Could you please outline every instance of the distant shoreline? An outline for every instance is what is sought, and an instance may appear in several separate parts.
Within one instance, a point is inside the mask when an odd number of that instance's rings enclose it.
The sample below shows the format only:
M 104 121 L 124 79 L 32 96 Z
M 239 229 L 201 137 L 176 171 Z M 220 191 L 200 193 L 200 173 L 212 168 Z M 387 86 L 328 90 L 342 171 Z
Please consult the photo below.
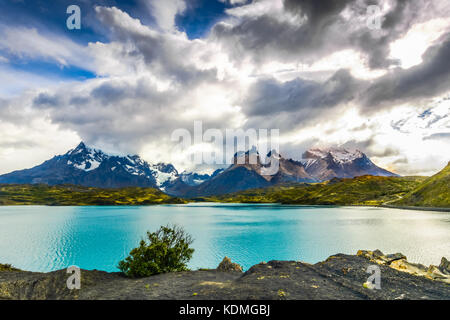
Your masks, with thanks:
M 251 189 L 235 193 L 212 196 L 177 196 L 167 194 L 156 188 L 133 187 L 115 188 L 103 188 L 85 187 L 77 185 L 59 185 L 53 186 L 42 184 L 35 185 L 17 184 L 0 184 L 0 206 L 26 205 L 59 206 L 145 206 L 163 204 L 200 204 L 208 202 L 226 204 L 246 204 L 292 206 L 312 206 L 333 207 L 340 206 L 385 208 L 443 212 L 450 212 L 450 200 L 446 198 L 448 194 L 446 180 L 440 181 L 439 197 L 434 197 L 429 196 L 420 201 L 406 201 L 409 195 L 423 185 L 422 181 L 416 179 L 366 176 L 349 179 L 343 179 L 339 181 L 329 182 L 306 186 L 302 184 L 293 184 L 257 189 Z
M 250 205 L 274 205 L 286 207 L 292 206 L 303 207 L 323 207 L 327 208 L 346 207 L 357 207 L 380 208 L 400 209 L 405 210 L 425 211 L 442 212 L 450 212 L 450 208 L 440 207 L 423 207 L 403 206 L 381 205 L 354 205 L 350 204 L 346 205 L 342 205 L 312 204 L 298 204 L 276 203 L 267 203 L 263 202 L 261 203 L 231 202 L 221 202 L 217 201 L 211 202 L 195 201 L 189 202 L 185 203 L 164 203 L 156 204 L 158 203 L 150 204 L 125 204 L 121 205 L 117 204 L 97 205 L 62 205 L 40 204 L 0 204 L 0 207 L 18 207 L 35 206 L 58 207 L 108 207 L 108 206 L 115 207 L 127 207 L 125 206 L 138 207 L 140 206 L 145 207 L 150 207 L 162 205 L 178 205 L 201 204 L 213 203 L 218 204 Z
M 383 205 L 379 205 L 379 207 L 397 209 L 416 210 L 425 211 L 429 211 L 446 212 L 450 212 L 450 208 L 438 207 L 421 207 L 405 206 L 401 206 Z

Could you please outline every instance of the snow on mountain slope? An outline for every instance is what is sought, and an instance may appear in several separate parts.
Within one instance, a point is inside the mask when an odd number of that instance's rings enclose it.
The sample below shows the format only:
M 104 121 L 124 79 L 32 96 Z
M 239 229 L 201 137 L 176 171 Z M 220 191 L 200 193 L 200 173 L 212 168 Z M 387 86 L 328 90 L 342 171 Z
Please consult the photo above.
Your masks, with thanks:
M 328 180 L 335 177 L 342 178 L 350 178 L 364 175 L 387 176 L 396 176 L 396 174 L 379 167 L 372 162 L 364 153 L 358 150 L 353 151 L 342 148 L 328 148 L 324 149 L 314 148 L 306 151 L 303 155 L 303 163 L 306 170 L 309 174 L 319 180 Z
M 97 169 L 100 165 L 108 156 L 100 150 L 89 148 L 82 142 L 75 148 L 71 150 L 66 153 L 67 157 L 68 157 L 67 164 L 73 166 L 74 168 L 88 172 Z
M 342 148 L 330 148 L 324 149 L 314 148 L 309 150 L 305 153 L 305 157 L 310 160 L 313 159 L 323 159 L 331 155 L 335 162 L 340 163 L 347 163 L 355 160 L 356 159 L 361 158 L 365 155 L 361 151 L 357 150 L 352 151 Z
M 365 175 L 395 176 L 395 174 L 377 166 L 363 153 L 357 150 L 353 151 L 337 148 L 321 149 L 317 148 L 311 149 L 303 154 L 304 162 L 283 158 L 278 152 L 272 151 L 268 153 L 263 164 L 255 147 L 246 152 L 239 152 L 235 154 L 233 164 L 226 169 L 216 170 L 212 175 L 189 172 L 179 173 L 173 165 L 164 163 L 150 164 L 137 155 L 119 156 L 109 155 L 100 150 L 88 147 L 82 141 L 76 148 L 69 151 L 65 154 L 56 156 L 33 168 L 13 172 L 0 176 L 0 183 L 32 184 L 41 183 L 52 185 L 65 184 L 73 184 L 85 186 L 107 188 L 132 187 L 154 187 L 174 195 L 194 195 L 217 194 L 221 192 L 229 192 L 262 187 L 283 183 L 302 182 L 306 183 L 311 182 L 328 180 L 334 177 L 344 178 Z M 273 174 L 264 176 L 264 168 L 268 167 L 267 158 L 276 162 L 278 171 Z
M 155 165 L 150 165 L 150 168 L 153 172 L 153 176 L 155 177 L 157 185 L 161 190 L 165 191 L 166 187 L 175 181 L 179 176 L 178 172 L 173 165 L 169 164 L 159 163 Z
M 165 184 L 178 178 L 178 173 L 172 165 L 159 163 L 155 165 L 150 164 L 136 155 L 130 155 L 122 157 L 105 154 L 103 151 L 88 147 L 82 141 L 77 147 L 69 151 L 63 155 L 56 156 L 40 165 L 33 168 L 14 172 L 0 176 L 0 183 L 43 183 L 52 185 L 61 184 L 76 184 L 86 186 L 111 188 L 132 186 L 145 187 L 157 187 L 163 189 Z
M 111 167 L 111 171 L 116 170 L 118 166 L 123 168 L 128 173 L 135 176 L 143 176 L 149 179 L 151 175 L 155 180 L 157 187 L 163 189 L 163 185 L 168 182 L 173 181 L 178 177 L 178 171 L 170 164 L 159 163 L 154 165 L 148 163 L 136 155 L 128 155 L 124 157 L 114 157 L 116 162 L 116 166 Z M 67 163 L 72 165 L 76 168 L 87 172 L 97 169 L 102 163 L 105 160 L 113 158 L 113 156 L 108 155 L 99 150 L 87 147 L 82 141 L 78 147 L 68 152 L 70 159 Z
M 210 179 L 211 177 L 211 175 L 205 174 L 201 174 L 190 172 L 186 172 L 181 173 L 180 176 L 183 182 L 191 186 L 195 186 L 200 184 Z

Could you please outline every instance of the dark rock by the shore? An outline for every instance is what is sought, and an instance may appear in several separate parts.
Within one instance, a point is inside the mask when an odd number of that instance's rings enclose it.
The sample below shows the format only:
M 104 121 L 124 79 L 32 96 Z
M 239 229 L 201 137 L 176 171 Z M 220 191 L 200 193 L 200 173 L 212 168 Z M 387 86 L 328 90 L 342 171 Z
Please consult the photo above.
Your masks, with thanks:
M 213 299 L 217 300 L 236 299 L 406 299 L 450 299 L 450 287 L 447 283 L 395 269 L 391 265 L 399 261 L 408 262 L 402 254 L 385 255 L 378 251 L 360 251 L 358 255 L 350 255 L 338 254 L 330 257 L 325 261 L 313 265 L 294 261 L 273 261 L 257 264 L 244 273 L 240 272 L 235 265 L 230 265 L 231 261 L 226 260 L 225 266 L 231 267 L 229 272 L 225 270 L 201 270 L 162 274 L 140 279 L 127 278 L 118 273 L 110 273 L 99 271 L 81 270 L 81 289 L 69 290 L 65 284 L 70 275 L 64 270 L 47 273 L 39 273 L 1 269 L 0 274 L 0 299 L 180 299 Z M 381 289 L 370 289 L 365 284 L 370 274 L 366 273 L 368 266 L 375 264 L 380 267 L 381 273 Z M 446 272 L 448 267 L 448 261 L 443 259 L 442 266 L 436 268 Z
M 226 257 L 222 260 L 222 261 L 217 268 L 218 271 L 229 272 L 234 271 L 238 272 L 242 272 L 243 271 L 242 267 L 238 264 L 237 263 L 233 263 L 230 258 Z

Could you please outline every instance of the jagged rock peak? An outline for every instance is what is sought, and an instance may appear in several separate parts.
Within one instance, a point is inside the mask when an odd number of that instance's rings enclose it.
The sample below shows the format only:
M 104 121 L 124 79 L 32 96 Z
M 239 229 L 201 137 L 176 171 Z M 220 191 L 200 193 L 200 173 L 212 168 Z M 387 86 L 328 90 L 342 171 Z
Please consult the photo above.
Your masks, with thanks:
M 349 150 L 345 148 L 339 148 L 334 147 L 330 148 L 312 148 L 303 153 L 302 158 L 305 159 L 322 159 L 331 158 L 339 162 L 350 162 L 354 160 L 359 158 L 366 157 L 364 153 L 357 149 L 353 150 Z

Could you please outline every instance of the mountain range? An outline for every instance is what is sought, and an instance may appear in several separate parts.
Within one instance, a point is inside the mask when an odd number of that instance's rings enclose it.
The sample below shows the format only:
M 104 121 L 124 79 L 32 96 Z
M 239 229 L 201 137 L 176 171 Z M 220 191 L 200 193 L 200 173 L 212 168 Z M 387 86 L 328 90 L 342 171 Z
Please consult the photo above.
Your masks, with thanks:
M 450 211 L 450 161 L 447 166 L 431 177 L 415 176 L 398 177 L 394 176 L 379 176 L 367 175 L 350 178 L 334 178 L 323 182 L 311 184 L 298 184 L 276 185 L 264 188 L 236 192 L 222 195 L 210 196 L 205 197 L 201 200 L 210 202 L 233 203 L 271 203 L 313 205 L 346 205 L 402 207 L 410 208 L 414 207 L 425 208 L 434 208 L 440 211 Z
M 279 153 L 272 151 L 267 154 L 264 162 L 255 147 L 245 152 L 239 152 L 234 155 L 233 162 L 228 168 L 216 170 L 212 175 L 189 172 L 179 173 L 173 165 L 163 163 L 151 164 L 143 160 L 137 155 L 119 156 L 109 155 L 100 150 L 88 147 L 82 141 L 78 146 L 65 154 L 56 156 L 33 168 L 11 172 L 0 176 L 0 184 L 46 184 L 51 185 L 70 184 L 91 187 L 111 188 L 132 187 L 149 187 L 156 188 L 170 195 L 189 197 L 224 194 L 250 189 L 259 188 L 288 183 L 308 183 L 329 180 L 335 177 L 340 178 L 350 178 L 364 175 L 387 176 L 398 176 L 375 165 L 365 154 L 358 150 L 352 151 L 337 148 L 325 149 L 310 149 L 303 154 L 303 161 L 283 158 Z M 278 171 L 274 174 L 266 174 L 270 167 L 270 163 L 278 165 Z
M 329 180 L 336 177 L 339 178 L 352 178 L 358 176 L 368 175 L 379 176 L 399 176 L 377 166 L 365 155 L 365 154 L 358 150 L 352 152 L 346 149 L 340 148 L 321 149 L 315 148 L 306 151 L 303 155 L 305 170 L 312 176 L 321 181 Z
M 82 141 L 75 149 L 69 150 L 66 154 L 56 156 L 38 166 L 28 169 L 13 172 L 0 176 L 0 183 L 31 184 L 36 184 L 40 183 L 49 185 L 68 184 L 95 187 L 115 188 L 132 186 L 145 187 L 162 187 L 164 183 L 175 178 L 176 172 L 174 166 L 161 164 L 151 165 L 144 161 L 138 156 L 129 156 L 123 157 L 107 155 L 103 151 L 87 147 Z

